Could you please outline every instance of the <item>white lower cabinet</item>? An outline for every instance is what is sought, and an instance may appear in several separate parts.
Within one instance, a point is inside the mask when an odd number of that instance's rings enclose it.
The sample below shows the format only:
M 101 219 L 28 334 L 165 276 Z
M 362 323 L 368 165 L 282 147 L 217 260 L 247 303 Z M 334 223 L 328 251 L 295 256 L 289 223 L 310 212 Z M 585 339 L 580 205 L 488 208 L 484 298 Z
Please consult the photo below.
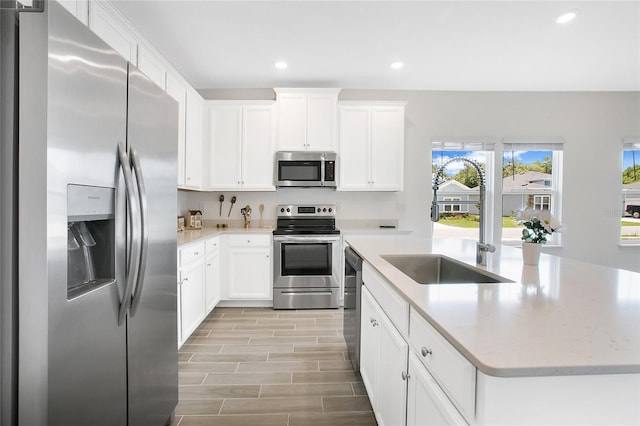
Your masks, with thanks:
M 410 352 L 409 357 L 409 377 L 407 397 L 407 426 L 414 426 L 447 425 L 465 425 L 467 424 L 446 396 L 440 387 L 424 366 L 420 362 L 414 352 Z
M 204 289 L 204 243 L 201 242 L 196 244 L 180 249 L 178 255 L 179 260 L 178 303 L 179 319 L 178 324 L 179 330 L 178 334 L 179 338 L 178 346 L 181 346 L 190 336 L 206 316 L 205 308 Z
M 365 286 L 362 291 L 361 362 L 361 374 L 369 395 L 378 425 L 392 426 L 405 424 L 407 388 L 407 366 L 408 344 L 394 327 Z
M 229 235 L 227 255 L 228 256 L 227 271 L 228 299 L 248 299 L 257 300 L 272 299 L 272 269 L 271 246 L 271 235 Z
M 212 311 L 220 300 L 221 296 L 220 261 L 219 237 L 214 237 L 205 242 L 206 247 L 205 276 L 205 286 L 204 290 L 205 294 L 205 308 L 207 316 Z

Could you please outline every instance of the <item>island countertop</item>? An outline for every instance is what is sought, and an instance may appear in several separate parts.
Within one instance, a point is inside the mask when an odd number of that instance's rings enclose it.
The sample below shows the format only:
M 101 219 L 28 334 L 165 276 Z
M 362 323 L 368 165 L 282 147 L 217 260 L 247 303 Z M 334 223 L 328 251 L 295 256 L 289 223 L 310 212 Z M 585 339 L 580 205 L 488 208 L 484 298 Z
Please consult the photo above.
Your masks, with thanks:
M 346 239 L 352 248 L 375 269 L 433 326 L 477 368 L 488 375 L 501 377 L 640 373 L 640 273 L 605 267 L 542 253 L 538 267 L 523 265 L 521 250 L 506 246 L 499 246 L 494 254 L 489 252 L 487 266 L 476 267 L 515 281 L 511 283 L 485 284 L 442 284 L 420 285 L 383 259 L 380 255 L 419 254 L 441 254 L 475 266 L 475 242 L 470 240 L 429 240 L 410 237 L 362 238 L 355 236 Z

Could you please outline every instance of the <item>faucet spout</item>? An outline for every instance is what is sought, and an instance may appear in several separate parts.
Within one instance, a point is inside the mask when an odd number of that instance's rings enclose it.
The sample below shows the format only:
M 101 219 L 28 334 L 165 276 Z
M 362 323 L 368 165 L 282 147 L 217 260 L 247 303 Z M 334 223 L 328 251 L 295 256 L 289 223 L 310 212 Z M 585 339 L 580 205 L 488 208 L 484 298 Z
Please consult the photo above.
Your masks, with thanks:
M 485 175 L 479 163 L 472 159 L 464 157 L 454 157 L 441 165 L 436 171 L 433 177 L 432 190 L 433 188 L 433 198 L 431 206 L 431 221 L 436 222 L 440 219 L 439 206 L 442 202 L 437 200 L 437 192 L 441 184 L 445 182 L 444 173 L 445 168 L 450 164 L 456 162 L 466 162 L 475 168 L 478 174 L 479 182 L 479 237 L 476 246 L 476 262 L 480 265 L 486 265 L 486 252 L 495 252 L 495 247 L 485 242 Z M 466 203 L 470 204 L 468 200 Z

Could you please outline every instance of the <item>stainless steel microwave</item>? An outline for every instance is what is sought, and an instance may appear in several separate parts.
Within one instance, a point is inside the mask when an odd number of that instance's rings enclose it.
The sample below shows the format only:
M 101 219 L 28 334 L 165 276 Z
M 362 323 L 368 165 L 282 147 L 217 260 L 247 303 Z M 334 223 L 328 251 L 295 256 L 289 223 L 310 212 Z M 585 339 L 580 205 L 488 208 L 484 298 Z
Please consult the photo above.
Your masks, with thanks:
M 336 188 L 336 153 L 328 152 L 308 152 L 286 151 L 278 151 L 275 157 L 275 183 L 276 187 L 321 187 Z

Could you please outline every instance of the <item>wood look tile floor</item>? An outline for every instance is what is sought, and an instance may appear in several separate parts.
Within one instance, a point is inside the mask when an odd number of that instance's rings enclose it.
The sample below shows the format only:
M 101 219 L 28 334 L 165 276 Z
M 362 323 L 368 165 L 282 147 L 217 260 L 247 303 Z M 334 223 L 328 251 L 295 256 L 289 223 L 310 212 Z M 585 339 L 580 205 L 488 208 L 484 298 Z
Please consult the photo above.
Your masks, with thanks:
M 342 310 L 274 310 L 270 308 L 216 308 L 203 322 L 181 349 L 179 355 L 179 400 L 173 425 L 180 426 L 255 426 L 346 425 L 350 426 L 377 425 L 360 374 L 354 373 L 342 334 Z

